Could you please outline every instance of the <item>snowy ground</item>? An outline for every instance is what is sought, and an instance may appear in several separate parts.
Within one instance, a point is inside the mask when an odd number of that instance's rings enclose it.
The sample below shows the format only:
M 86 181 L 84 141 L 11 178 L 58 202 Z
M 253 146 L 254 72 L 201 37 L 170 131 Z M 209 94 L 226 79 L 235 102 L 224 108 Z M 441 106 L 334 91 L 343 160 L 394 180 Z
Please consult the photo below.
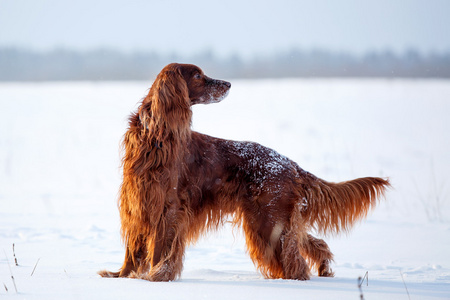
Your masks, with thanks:
M 450 164 L 450 81 L 390 80 L 262 80 L 258 81 L 234 81 L 230 95 L 221 104 L 194 107 L 194 130 L 223 138 L 255 141 L 272 148 L 298 162 L 301 167 L 329 181 L 340 181 L 363 176 L 390 176 L 394 189 L 387 194 L 386 199 L 370 216 L 347 235 L 325 238 L 335 255 L 335 278 L 314 277 L 309 281 L 265 280 L 256 272 L 245 251 L 242 235 L 228 228 L 207 237 L 187 251 L 182 278 L 176 282 L 157 283 L 128 279 L 102 279 L 95 272 L 101 269 L 117 270 L 122 263 L 124 252 L 119 236 L 119 220 L 116 202 L 120 182 L 119 143 L 126 126 L 126 119 L 149 87 L 149 82 L 77 83 L 0 83 L 0 297 L 18 299 L 122 299 L 137 297 L 157 299 L 361 299 L 356 279 L 368 273 L 369 281 L 361 286 L 365 299 L 450 299 L 450 179 L 447 171 Z M 14 265 L 12 243 L 19 266 Z M 11 277 L 12 271 L 17 289 L 17 294 Z

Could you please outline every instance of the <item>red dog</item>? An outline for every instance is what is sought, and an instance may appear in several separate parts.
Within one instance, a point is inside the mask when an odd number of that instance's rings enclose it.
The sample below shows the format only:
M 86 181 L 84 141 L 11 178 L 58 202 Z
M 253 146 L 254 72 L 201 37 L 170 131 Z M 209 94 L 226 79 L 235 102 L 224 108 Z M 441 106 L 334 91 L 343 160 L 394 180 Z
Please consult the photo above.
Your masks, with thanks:
M 218 102 L 225 98 L 231 86 L 228 82 L 209 78 L 197 67 L 192 65 L 170 64 L 161 71 L 136 113 L 132 114 L 129 121 L 129 128 L 124 137 L 123 178 L 119 200 L 122 238 L 126 245 L 125 261 L 119 272 L 100 271 L 100 275 L 106 277 L 130 277 L 146 279 L 152 281 L 168 281 L 176 279 L 181 273 L 186 245 L 193 243 L 206 231 L 216 229 L 231 217 L 234 224 L 243 228 L 250 257 L 261 273 L 267 278 L 277 278 L 306 280 L 310 278 L 310 268 L 316 269 L 319 276 L 334 276 L 329 265 L 334 257 L 325 242 L 307 233 L 313 229 L 321 233 L 336 233 L 346 230 L 365 215 L 389 185 L 389 181 L 379 178 L 367 177 L 340 183 L 327 182 L 303 170 L 294 162 L 272 150 L 256 143 L 224 140 L 197 133 L 191 130 L 192 105 Z

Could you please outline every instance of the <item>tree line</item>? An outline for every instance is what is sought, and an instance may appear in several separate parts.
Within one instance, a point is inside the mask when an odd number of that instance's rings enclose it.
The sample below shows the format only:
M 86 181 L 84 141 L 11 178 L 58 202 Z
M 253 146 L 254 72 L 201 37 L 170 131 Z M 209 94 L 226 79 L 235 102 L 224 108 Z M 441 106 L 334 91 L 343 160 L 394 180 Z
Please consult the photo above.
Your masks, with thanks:
M 195 55 L 185 56 L 172 53 L 166 54 L 151 52 L 142 52 L 126 53 L 110 49 L 99 49 L 88 51 L 78 51 L 67 49 L 59 49 L 43 52 L 17 48 L 0 48 L 0 81 L 98 80 L 152 80 L 165 65 L 172 62 L 181 62 L 197 64 L 208 73 L 220 78 L 274 78 L 297 77 L 313 78 L 334 77 L 367 77 L 396 78 L 450 78 L 450 52 L 424 54 L 414 50 L 410 50 L 400 54 L 388 50 L 357 55 L 321 50 L 308 50 L 295 49 L 266 56 L 261 55 L 245 59 L 235 54 L 224 57 L 217 56 L 211 51 L 205 51 Z

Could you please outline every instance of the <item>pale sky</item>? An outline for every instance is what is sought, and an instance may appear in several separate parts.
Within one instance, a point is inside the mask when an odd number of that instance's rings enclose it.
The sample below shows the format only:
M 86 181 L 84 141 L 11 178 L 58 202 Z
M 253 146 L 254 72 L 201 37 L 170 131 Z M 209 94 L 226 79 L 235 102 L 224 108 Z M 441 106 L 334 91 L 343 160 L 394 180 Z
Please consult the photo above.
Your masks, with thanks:
M 58 47 L 81 50 L 109 47 L 124 51 L 151 50 L 162 53 L 194 54 L 209 49 L 220 55 L 235 53 L 243 55 L 266 54 L 295 47 L 307 50 L 318 48 L 335 51 L 345 51 L 358 54 L 371 50 L 381 50 L 390 49 L 399 53 L 411 47 L 423 52 L 441 52 L 450 50 L 450 0 L 349 0 L 273 1 L 261 0 L 257 1 L 231 0 L 226 1 L 198 0 L 177 1 L 173 0 L 122 1 L 114 0 L 0 0 L 0 46 L 18 46 L 41 50 L 53 49 Z

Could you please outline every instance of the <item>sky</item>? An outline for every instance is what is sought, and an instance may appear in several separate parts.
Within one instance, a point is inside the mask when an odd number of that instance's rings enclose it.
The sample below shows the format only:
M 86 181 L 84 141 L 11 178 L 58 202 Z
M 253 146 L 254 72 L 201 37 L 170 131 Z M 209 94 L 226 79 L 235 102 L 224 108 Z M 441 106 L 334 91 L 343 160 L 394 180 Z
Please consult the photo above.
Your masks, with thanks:
M 298 0 L 257 1 L 235 0 L 220 1 L 206 0 L 177 1 L 173 0 L 122 1 L 118 0 L 0 0 L 0 47 L 22 47 L 37 50 L 51 50 L 57 48 L 65 48 L 79 50 L 89 50 L 106 47 L 126 52 L 145 51 L 190 55 L 207 51 L 224 56 L 235 54 L 243 56 L 272 53 L 297 48 L 308 50 L 319 49 L 360 54 L 370 51 L 383 51 L 388 49 L 400 53 L 412 48 L 422 52 L 444 52 L 450 50 L 450 1 L 444 0 L 327 0 L 306 1 Z

